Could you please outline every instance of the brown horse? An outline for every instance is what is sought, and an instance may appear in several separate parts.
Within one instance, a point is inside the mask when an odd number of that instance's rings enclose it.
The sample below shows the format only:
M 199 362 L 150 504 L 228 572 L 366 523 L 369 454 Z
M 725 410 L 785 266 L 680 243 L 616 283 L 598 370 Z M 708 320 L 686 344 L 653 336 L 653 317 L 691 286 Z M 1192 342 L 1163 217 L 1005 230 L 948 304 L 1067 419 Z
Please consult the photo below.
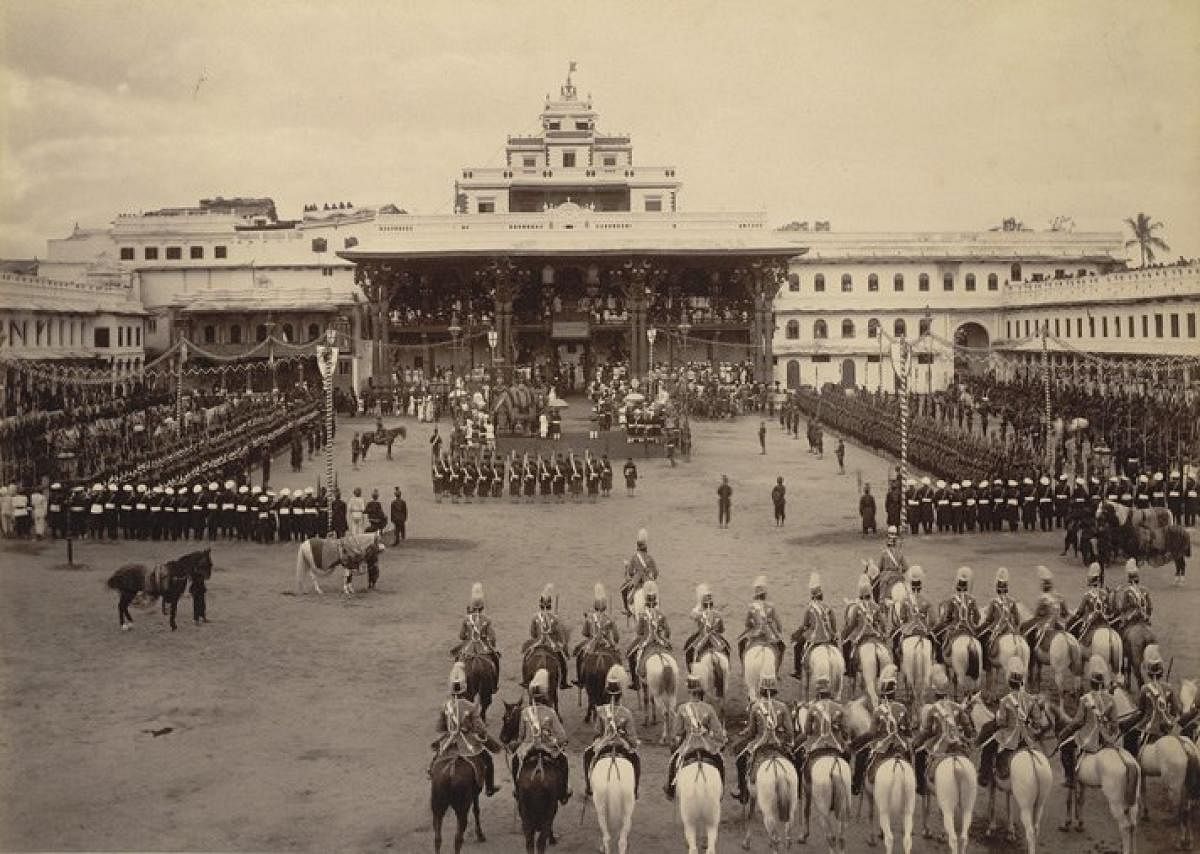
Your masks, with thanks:
M 107 586 L 119 592 L 117 608 L 121 630 L 132 629 L 133 622 L 128 608 L 140 591 L 153 598 L 161 597 L 163 615 L 169 614 L 169 623 L 172 631 L 177 630 L 176 617 L 178 602 L 190 581 L 194 584 L 210 579 L 212 570 L 211 549 L 207 549 L 187 554 L 174 561 L 169 561 L 151 569 L 141 564 L 127 564 L 115 571 L 106 582 Z
M 525 838 L 527 854 L 544 854 L 547 846 L 557 843 L 552 830 L 559 803 L 559 794 L 565 785 L 560 768 L 551 757 L 539 750 L 533 750 L 525 757 L 514 780 L 519 813 Z M 522 707 L 520 703 L 505 703 L 505 711 L 499 739 L 506 744 L 512 744 L 518 740 Z
M 486 841 L 480 824 L 479 809 L 479 796 L 482 791 L 476 771 L 467 759 L 452 754 L 441 757 L 434 763 L 431 774 L 431 808 L 433 823 L 435 853 L 441 851 L 442 838 L 441 825 L 447 809 L 453 809 L 458 822 L 454 838 L 454 853 L 458 854 L 462 849 L 469 811 L 473 813 L 476 837 L 480 843 Z
M 481 709 L 481 718 L 486 724 L 486 715 L 498 686 L 498 672 L 491 657 L 469 645 L 459 654 L 459 659 L 463 664 L 466 674 L 466 695 L 468 699 L 477 699 Z
M 534 646 L 529 649 L 524 658 L 522 666 L 522 684 L 527 685 L 539 669 L 545 669 L 549 677 L 548 694 L 549 704 L 557 714 L 559 710 L 557 694 L 562 676 L 561 664 L 558 655 L 542 646 Z
M 596 715 L 596 709 L 606 702 L 605 686 L 607 675 L 612 666 L 620 663 L 621 657 L 618 651 L 608 645 L 598 645 L 595 650 L 582 652 L 578 660 L 577 684 L 587 695 L 587 708 L 584 720 L 586 724 L 592 722 Z

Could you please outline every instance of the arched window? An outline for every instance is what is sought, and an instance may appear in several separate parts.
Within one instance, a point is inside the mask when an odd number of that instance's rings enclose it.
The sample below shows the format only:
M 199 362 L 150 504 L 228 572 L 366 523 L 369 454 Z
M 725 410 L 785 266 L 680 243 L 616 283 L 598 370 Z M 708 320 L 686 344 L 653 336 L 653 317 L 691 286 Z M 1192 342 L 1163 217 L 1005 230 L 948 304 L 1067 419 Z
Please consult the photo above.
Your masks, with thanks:
M 264 324 L 260 324 L 256 326 L 255 338 L 256 342 L 260 343 L 266 341 L 267 337 L 267 326 Z
M 868 276 L 868 292 L 877 292 L 879 289 L 879 280 L 876 274 L 873 273 Z
M 965 278 L 965 287 L 967 291 L 976 291 L 976 277 L 974 273 L 968 273 Z
M 919 291 L 929 291 L 929 277 L 926 273 L 919 274 Z
M 904 276 L 901 272 L 894 275 L 894 290 L 898 292 L 904 291 L 905 283 Z
M 989 291 L 994 291 L 998 290 L 998 276 L 994 272 L 988 275 L 987 286 Z
M 814 276 L 814 291 L 819 292 L 823 292 L 825 289 L 825 278 L 823 274 L 819 273 Z
M 308 333 L 307 340 L 312 341 L 317 340 L 320 336 L 320 330 L 319 325 L 315 323 L 311 323 L 308 327 Z
M 919 335 L 928 335 L 931 331 L 931 318 L 922 318 L 919 322 Z
M 880 326 L 878 319 L 872 318 L 868 322 L 867 331 L 868 338 L 872 339 L 877 338 L 879 334 Z
M 229 343 L 234 344 L 242 344 L 242 327 L 238 324 L 230 325 L 229 332 Z
M 827 326 L 825 320 L 817 320 L 814 324 L 813 336 L 817 339 L 827 339 Z
M 897 319 L 894 323 L 894 331 L 893 333 L 895 337 L 904 337 L 906 334 L 906 322 L 902 319 Z
M 793 319 L 787 322 L 786 327 L 786 338 L 789 339 L 794 340 L 799 338 L 799 324 L 797 320 Z
M 1022 268 L 1020 263 L 1015 263 L 1011 265 L 1010 274 L 1010 280 L 1014 282 L 1018 282 L 1022 281 Z
M 854 322 L 850 319 L 843 319 L 841 327 L 841 334 L 842 338 L 853 338 L 855 335 L 855 329 Z
M 203 329 L 203 337 L 204 343 L 209 344 L 216 343 L 216 327 L 210 324 L 205 326 Z
M 284 340 L 290 343 L 294 341 L 293 325 L 289 323 L 285 323 L 282 327 L 282 336 Z
M 800 289 L 800 279 L 798 273 L 790 273 L 788 276 L 789 292 L 798 292 Z
M 800 384 L 800 364 L 798 360 L 793 359 L 788 361 L 786 371 L 787 388 L 792 389 L 798 388 Z
M 841 288 L 842 292 L 848 292 L 852 291 L 852 276 L 848 273 L 844 273 L 841 277 Z

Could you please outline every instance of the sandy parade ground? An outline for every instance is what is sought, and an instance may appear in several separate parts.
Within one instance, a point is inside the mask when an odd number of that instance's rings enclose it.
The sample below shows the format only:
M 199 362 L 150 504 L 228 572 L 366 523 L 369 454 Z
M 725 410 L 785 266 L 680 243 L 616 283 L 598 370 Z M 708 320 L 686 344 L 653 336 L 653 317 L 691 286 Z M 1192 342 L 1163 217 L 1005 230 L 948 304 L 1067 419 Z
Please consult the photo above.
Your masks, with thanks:
M 560 611 L 576 633 L 598 579 L 615 595 L 638 528 L 649 528 L 651 552 L 661 569 L 662 602 L 680 651 L 697 582 L 709 581 L 733 636 L 740 627 L 754 576 L 763 571 L 788 632 L 799 623 L 811 570 L 821 571 L 827 598 L 840 614 L 865 558 L 878 558 L 883 541 L 858 534 L 857 482 L 872 482 L 883 523 L 883 486 L 891 463 L 848 444 L 847 473 L 840 477 L 831 451 L 821 461 L 768 422 L 768 454 L 759 455 L 754 417 L 734 421 L 694 424 L 695 454 L 677 467 L 634 451 L 642 476 L 635 498 L 626 497 L 619 476 L 625 448 L 616 433 L 610 439 L 619 480 L 612 497 L 593 504 L 433 503 L 429 480 L 428 426 L 406 421 L 411 434 L 388 462 L 378 447 L 356 472 L 349 463 L 350 432 L 372 428 L 368 418 L 341 423 L 336 444 L 340 486 L 378 488 L 385 500 L 399 484 L 409 503 L 409 540 L 383 554 L 380 590 L 345 600 L 336 575 L 324 583 L 324 597 L 292 595 L 295 546 L 214 542 L 207 625 L 192 625 L 189 599 L 181 600 L 179 631 L 172 633 L 157 610 L 135 610 L 136 630 L 119 632 L 114 595 L 103 583 L 120 563 L 157 563 L 192 549 L 190 543 L 76 543 L 75 560 L 88 568 L 67 569 L 64 543 L 0 543 L 0 845 L 4 850 L 432 850 L 426 767 L 459 626 L 473 580 L 482 580 L 504 654 L 500 697 L 518 699 L 519 651 L 543 583 L 555 583 Z M 1009 567 L 1017 599 L 1035 601 L 1037 563 L 1052 568 L 1071 607 L 1079 600 L 1084 575 L 1076 559 L 1060 558 L 1061 532 L 921 537 L 905 541 L 906 554 L 925 568 L 930 599 L 948 597 L 958 565 L 975 568 L 975 595 L 986 602 L 997 566 Z M 1200 675 L 1197 579 L 1173 589 L 1166 566 L 1142 576 L 1155 601 L 1154 623 L 1174 680 Z M 682 829 L 662 791 L 668 751 L 647 739 L 631 851 L 683 850 Z M 557 852 L 594 851 L 599 841 L 592 809 L 582 816 L 581 752 L 591 738 L 573 689 L 561 698 L 576 797 L 559 813 Z M 1060 833 L 1065 793 L 1056 761 L 1053 799 L 1041 832 L 1043 846 L 1063 853 L 1119 850 L 1115 827 L 1097 793 L 1089 796 L 1083 833 Z M 501 793 L 482 804 L 486 844 L 468 837 L 468 851 L 505 852 L 521 848 L 508 774 L 498 763 Z M 1174 843 L 1160 786 L 1151 784 L 1152 821 L 1137 831 L 1142 851 L 1164 850 Z M 275 461 L 272 487 L 314 485 L 322 467 L 318 458 L 293 475 L 284 456 Z M 735 850 L 742 831 L 741 807 L 726 796 L 720 850 Z M 723 472 L 735 488 L 732 526 L 717 529 L 715 490 Z M 769 494 L 776 475 L 784 475 L 789 492 L 787 525 L 773 527 Z M 745 699 L 737 666 L 728 712 L 739 714 Z M 850 829 L 849 850 L 864 850 L 866 833 L 861 822 Z M 985 850 L 1023 850 L 1019 843 L 977 840 Z M 916 834 L 914 851 L 946 850 Z M 781 698 L 794 699 L 798 683 L 785 677 Z M 491 714 L 491 731 L 498 731 L 500 704 Z M 807 850 L 825 850 L 814 833 Z M 760 831 L 752 850 L 767 850 Z M 987 804 L 981 794 L 975 826 Z

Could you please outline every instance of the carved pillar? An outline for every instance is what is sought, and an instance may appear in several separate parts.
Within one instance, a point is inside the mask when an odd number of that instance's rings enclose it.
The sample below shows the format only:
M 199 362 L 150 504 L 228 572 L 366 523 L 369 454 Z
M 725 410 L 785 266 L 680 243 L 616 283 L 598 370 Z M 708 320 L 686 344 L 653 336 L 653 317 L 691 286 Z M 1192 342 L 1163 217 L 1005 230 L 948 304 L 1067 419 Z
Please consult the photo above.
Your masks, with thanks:
M 755 355 L 755 381 L 770 384 L 773 373 L 774 300 L 786 276 L 786 266 L 783 261 L 755 261 L 739 272 L 753 304 L 752 324 L 751 328 L 752 350 Z
M 506 384 L 511 384 L 516 357 L 516 352 L 513 325 L 513 303 L 521 288 L 527 285 L 531 277 L 530 271 L 518 268 L 507 258 L 493 260 L 475 274 L 485 287 L 493 289 L 495 326 L 497 335 L 496 359 L 500 380 Z

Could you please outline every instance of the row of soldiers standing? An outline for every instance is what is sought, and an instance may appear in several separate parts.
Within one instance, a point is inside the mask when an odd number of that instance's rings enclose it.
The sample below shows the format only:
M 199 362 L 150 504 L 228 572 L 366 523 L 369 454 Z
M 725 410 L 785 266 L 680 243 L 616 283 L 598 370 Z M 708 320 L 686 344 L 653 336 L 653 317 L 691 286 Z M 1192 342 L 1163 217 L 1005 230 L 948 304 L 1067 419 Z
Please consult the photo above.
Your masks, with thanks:
M 585 491 L 590 500 L 610 496 L 613 483 L 613 466 L 606 453 L 597 457 L 588 450 L 581 456 L 574 452 L 517 456 L 515 451 L 504 457 L 481 453 L 473 459 L 466 455 L 451 453 L 433 457 L 431 474 L 435 498 L 439 503 L 445 495 L 453 501 L 503 497 L 506 489 L 510 500 L 532 502 L 539 494 L 545 503 L 553 499 L 562 502 L 568 494 L 576 501 L 581 501 Z M 625 464 L 624 473 L 629 489 L 638 476 L 636 466 L 631 459 Z

